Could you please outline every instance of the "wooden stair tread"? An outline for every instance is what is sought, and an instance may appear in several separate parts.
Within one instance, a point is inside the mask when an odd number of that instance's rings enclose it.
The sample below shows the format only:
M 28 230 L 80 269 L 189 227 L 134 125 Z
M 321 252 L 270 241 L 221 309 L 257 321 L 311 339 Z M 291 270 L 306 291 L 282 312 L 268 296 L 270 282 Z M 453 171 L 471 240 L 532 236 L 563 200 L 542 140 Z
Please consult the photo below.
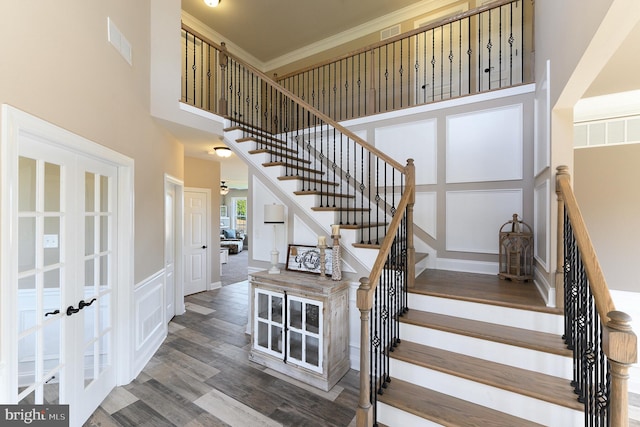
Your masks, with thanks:
M 243 140 L 247 140 L 257 137 L 266 139 L 286 145 L 286 143 L 277 137 L 268 134 L 263 130 L 253 128 L 251 125 L 234 125 L 223 129 L 223 132 L 229 132 L 239 130 L 243 132 L 248 133 L 254 135 L 254 137 L 245 137 L 239 138 Z M 238 141 L 243 142 L 245 141 Z
M 301 159 L 296 156 L 286 153 L 280 152 L 273 150 L 263 149 L 258 150 L 252 150 L 247 153 L 252 154 L 266 153 L 272 155 L 279 156 L 280 158 L 284 158 L 292 160 L 298 164 L 311 164 L 311 160 Z
M 506 280 L 500 280 L 497 275 L 428 269 L 416 277 L 415 285 L 409 292 L 451 299 L 488 304 L 512 308 L 530 310 L 546 313 L 562 315 L 562 310 L 554 307 L 548 307 L 533 284 L 525 283 L 518 283 Z
M 473 357 L 411 342 L 404 341 L 389 355 L 393 358 L 413 364 L 509 391 L 580 411 L 585 408 L 578 401 L 569 380 Z
M 287 147 L 282 146 L 282 147 L 270 143 L 260 142 L 258 143 L 262 145 L 272 148 L 259 148 L 247 151 L 250 154 L 260 154 L 262 153 L 273 154 L 288 153 L 295 154 L 299 153 L 295 150 Z
M 430 255 L 427 253 L 415 252 L 415 260 L 416 264 L 425 259 Z
M 415 415 L 446 426 L 483 427 L 533 427 L 542 425 L 507 414 L 444 394 L 396 379 L 392 379 L 383 394 L 377 396 L 380 401 Z
M 314 211 L 340 211 L 355 212 L 366 211 L 370 211 L 370 208 L 348 207 L 312 207 L 311 209 Z
M 385 227 L 389 224 L 385 222 L 378 222 L 376 223 L 369 223 L 347 224 L 340 224 L 340 228 L 343 229 L 362 229 L 380 227 Z
M 289 169 L 307 172 L 320 175 L 324 175 L 326 172 L 319 170 L 296 165 L 285 162 L 279 161 L 274 161 L 272 162 L 268 162 L 262 163 L 262 167 L 272 167 L 277 166 L 288 167 Z
M 340 185 L 336 182 L 325 180 L 318 178 L 313 178 L 306 176 L 294 175 L 290 175 L 292 176 L 281 176 L 276 179 L 281 180 L 300 180 L 306 182 L 316 183 L 326 185 L 330 185 L 336 186 Z
M 313 190 L 300 190 L 298 191 L 294 191 L 295 196 L 296 195 L 316 195 L 332 197 L 339 198 L 355 198 L 355 196 L 353 195 L 337 193 L 333 193 L 325 191 Z
M 552 334 L 490 323 L 415 310 L 410 310 L 400 318 L 401 322 L 477 338 L 491 341 L 540 351 L 561 356 L 572 357 L 572 352 L 565 345 L 560 336 Z
M 361 248 L 370 249 L 380 250 L 381 246 L 381 244 L 377 244 L 359 243 L 353 243 L 352 246 L 357 248 Z

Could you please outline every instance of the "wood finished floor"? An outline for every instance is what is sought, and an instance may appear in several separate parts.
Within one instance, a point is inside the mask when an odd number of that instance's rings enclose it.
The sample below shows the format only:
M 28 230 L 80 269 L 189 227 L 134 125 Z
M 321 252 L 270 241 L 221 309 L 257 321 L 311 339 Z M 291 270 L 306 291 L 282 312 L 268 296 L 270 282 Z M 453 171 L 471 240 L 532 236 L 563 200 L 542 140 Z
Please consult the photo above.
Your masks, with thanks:
M 114 426 L 172 426 L 207 427 L 230 426 L 246 427 L 261 426 L 331 426 L 342 427 L 355 425 L 355 410 L 357 403 L 358 372 L 350 371 L 330 392 L 324 392 L 264 368 L 248 360 L 249 338 L 244 332 L 247 319 L 248 286 L 245 282 L 186 297 L 187 313 L 170 321 L 168 337 L 138 377 L 128 385 L 114 389 L 84 425 L 105 427 Z

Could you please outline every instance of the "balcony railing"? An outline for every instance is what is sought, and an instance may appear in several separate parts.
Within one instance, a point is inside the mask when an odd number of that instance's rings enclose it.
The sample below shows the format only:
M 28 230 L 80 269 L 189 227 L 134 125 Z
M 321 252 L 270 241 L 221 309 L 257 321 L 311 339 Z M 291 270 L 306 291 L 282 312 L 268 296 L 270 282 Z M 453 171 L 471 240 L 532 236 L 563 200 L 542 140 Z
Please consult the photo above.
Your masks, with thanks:
M 532 35 L 530 22 L 532 14 L 524 0 L 502 0 L 416 29 L 412 31 L 366 47 L 338 58 L 275 78 L 280 84 L 323 113 L 337 121 L 341 121 L 373 114 L 395 110 L 526 83 L 530 78 L 525 71 L 528 61 Z

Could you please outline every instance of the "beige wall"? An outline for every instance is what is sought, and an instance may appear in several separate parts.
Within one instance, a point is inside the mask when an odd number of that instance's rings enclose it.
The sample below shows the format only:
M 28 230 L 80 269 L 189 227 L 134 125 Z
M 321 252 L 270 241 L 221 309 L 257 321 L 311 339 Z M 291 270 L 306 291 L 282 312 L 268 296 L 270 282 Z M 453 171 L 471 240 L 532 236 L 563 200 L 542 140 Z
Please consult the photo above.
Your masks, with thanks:
M 62 0 L 51 2 L 26 0 L 3 3 L 0 30 L 0 103 L 7 103 L 38 117 L 133 158 L 135 162 L 135 283 L 164 268 L 163 194 L 164 172 L 181 179 L 183 175 L 183 146 L 166 132 L 149 116 L 150 0 L 114 0 L 107 2 L 89 2 L 78 0 Z M 107 41 L 107 16 L 111 18 L 131 43 L 133 54 L 133 66 L 129 65 Z
M 640 144 L 633 144 L 579 149 L 575 150 L 575 160 L 574 187 L 577 199 L 608 283 L 611 289 L 640 292 L 640 278 L 637 273 L 638 257 L 640 250 L 640 193 L 637 188 L 640 181 Z
M 216 283 L 220 281 L 220 272 L 219 251 L 212 248 L 220 248 L 219 239 L 220 232 L 219 223 L 220 202 L 221 198 L 219 193 L 220 179 L 220 163 L 212 160 L 206 160 L 190 157 L 184 157 L 184 164 L 185 169 L 184 176 L 185 187 L 191 187 L 211 189 L 211 223 L 212 225 L 210 241 L 212 250 L 210 250 L 212 271 L 211 274 L 211 282 Z

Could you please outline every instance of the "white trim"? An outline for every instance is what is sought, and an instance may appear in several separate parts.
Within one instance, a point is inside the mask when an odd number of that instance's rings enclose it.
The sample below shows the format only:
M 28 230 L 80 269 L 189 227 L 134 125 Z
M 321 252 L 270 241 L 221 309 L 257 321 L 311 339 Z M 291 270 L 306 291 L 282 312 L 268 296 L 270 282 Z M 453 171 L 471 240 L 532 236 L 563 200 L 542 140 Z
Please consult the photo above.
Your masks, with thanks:
M 129 325 L 132 318 L 134 231 L 134 160 L 124 155 L 29 114 L 7 104 L 2 104 L 2 138 L 0 142 L 0 183 L 2 187 L 2 211 L 0 221 L 2 239 L 0 245 L 0 272 L 2 283 L 12 283 L 12 268 L 6 268 L 17 262 L 10 248 L 15 247 L 16 234 L 11 232 L 11 217 L 17 207 L 16 193 L 5 189 L 17 188 L 17 175 L 18 147 L 16 143 L 21 133 L 26 133 L 45 142 L 53 147 L 114 165 L 117 169 L 118 179 L 118 198 L 117 257 L 118 261 L 116 297 L 112 303 L 118 307 L 116 321 L 114 325 L 114 361 L 117 384 L 126 384 L 132 379 L 130 362 L 133 348 Z M 7 343 L 15 342 L 16 332 L 8 328 L 2 335 L 0 357 L 6 369 L 12 369 L 9 360 L 17 360 L 17 350 Z M 6 295 L 6 289 L 0 289 L 2 319 L 0 327 L 11 324 L 15 316 L 15 307 L 11 307 L 11 295 Z M 9 388 L 16 379 L 2 371 L 0 375 L 8 379 L 5 383 Z M 0 401 L 7 401 L 9 390 L 2 388 L 0 392 Z
M 550 242 L 550 231 L 551 227 L 550 212 L 550 179 L 546 179 L 542 182 L 534 187 L 534 231 L 534 257 L 540 264 L 546 272 L 549 272 Z M 540 242 L 536 235 L 539 226 L 543 219 L 544 220 L 545 230 L 545 252 L 546 258 L 542 259 L 538 254 L 538 250 Z M 546 214 L 544 218 L 538 218 L 538 214 L 540 206 L 538 206 L 538 195 L 541 194 L 544 199 L 543 201 L 545 204 L 542 211 Z
M 166 319 L 166 304 L 164 296 L 164 284 L 165 280 L 164 269 L 162 269 L 136 284 L 134 294 L 134 306 L 133 329 L 134 342 L 133 351 L 133 377 L 137 376 L 153 356 L 167 336 L 168 330 Z M 157 304 L 153 304 L 155 300 Z
M 174 185 L 176 190 L 175 201 L 175 208 L 176 208 L 174 220 L 177 232 L 174 237 L 175 253 L 175 259 L 174 276 L 175 284 L 174 293 L 175 315 L 180 315 L 184 314 L 186 310 L 184 302 L 184 258 L 183 254 L 184 250 L 184 185 L 183 181 L 170 175 L 165 172 L 164 179 L 164 191 L 166 196 L 169 184 Z
M 341 125 L 349 128 L 355 126 L 368 124 L 390 119 L 406 117 L 422 113 L 426 113 L 455 107 L 471 105 L 477 103 L 489 101 L 514 96 L 522 95 L 535 92 L 535 83 L 508 88 L 496 90 L 468 96 L 462 96 L 454 99 L 431 103 L 409 108 L 363 117 L 341 122 Z
M 178 105 L 180 110 L 200 116 L 218 123 L 225 127 L 226 127 L 226 121 L 223 117 L 213 113 L 194 107 L 179 100 Z
M 534 284 L 545 302 L 546 306 L 551 307 L 556 307 L 557 303 L 555 297 L 555 288 L 551 286 L 546 277 L 545 274 L 541 273 L 537 266 L 534 266 L 534 276 L 533 280 Z
M 445 258 L 437 258 L 436 261 L 435 269 L 442 270 L 466 272 L 484 274 L 489 274 L 494 275 L 498 274 L 499 266 L 497 262 L 489 262 L 468 260 Z

